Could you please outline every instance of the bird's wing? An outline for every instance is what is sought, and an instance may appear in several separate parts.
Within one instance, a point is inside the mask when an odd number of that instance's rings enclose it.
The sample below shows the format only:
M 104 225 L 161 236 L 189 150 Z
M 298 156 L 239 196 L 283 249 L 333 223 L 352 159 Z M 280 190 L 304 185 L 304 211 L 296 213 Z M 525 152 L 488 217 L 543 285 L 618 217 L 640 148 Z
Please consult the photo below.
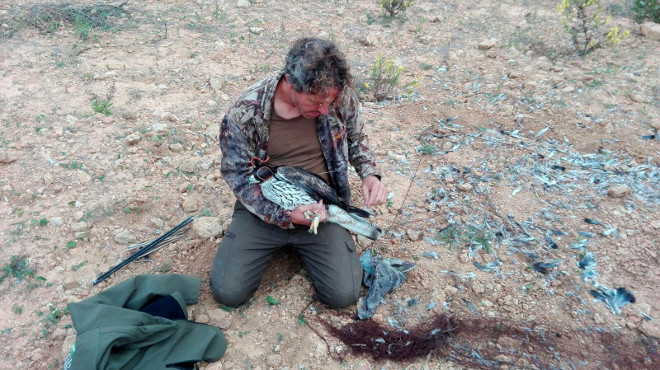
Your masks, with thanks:
M 315 174 L 299 167 L 289 166 L 280 166 L 277 170 L 277 175 L 281 176 L 291 183 L 305 190 L 316 200 L 323 199 L 326 204 L 334 204 L 343 208 L 346 207 L 345 203 L 341 200 L 335 190 L 326 183 L 322 178 Z
M 322 198 L 327 205 L 333 204 L 351 213 L 367 218 L 371 215 L 369 212 L 345 203 L 339 196 L 335 190 L 330 186 L 319 176 L 311 172 L 305 170 L 299 167 L 291 166 L 280 166 L 277 170 L 277 174 L 284 177 L 290 182 L 302 188 L 318 201 Z

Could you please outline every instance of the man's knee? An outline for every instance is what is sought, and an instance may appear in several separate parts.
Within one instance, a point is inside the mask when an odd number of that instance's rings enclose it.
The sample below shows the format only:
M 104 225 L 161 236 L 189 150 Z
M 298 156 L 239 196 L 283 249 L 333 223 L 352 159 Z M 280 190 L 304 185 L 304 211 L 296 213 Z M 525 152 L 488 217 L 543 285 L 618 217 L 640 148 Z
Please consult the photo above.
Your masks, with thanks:
M 344 293 L 332 292 L 318 292 L 320 299 L 327 305 L 332 308 L 344 308 L 352 305 L 358 302 L 359 295 L 359 291 L 353 291 Z
M 211 291 L 215 300 L 220 303 L 226 306 L 235 307 L 239 306 L 244 303 L 250 298 L 251 298 L 254 292 L 248 288 L 240 287 L 227 287 L 220 284 L 211 279 L 210 284 Z

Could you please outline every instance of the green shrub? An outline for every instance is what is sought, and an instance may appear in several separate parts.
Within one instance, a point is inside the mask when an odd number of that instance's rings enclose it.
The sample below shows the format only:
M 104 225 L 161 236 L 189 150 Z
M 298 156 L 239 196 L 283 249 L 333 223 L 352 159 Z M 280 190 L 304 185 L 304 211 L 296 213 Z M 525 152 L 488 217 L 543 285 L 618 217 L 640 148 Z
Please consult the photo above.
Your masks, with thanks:
M 404 68 L 395 64 L 393 58 L 386 59 L 379 55 L 371 69 L 370 76 L 371 83 L 365 84 L 365 87 L 371 91 L 378 102 L 384 100 L 389 96 L 394 95 L 395 88 L 398 83 Z
M 412 4 L 414 0 L 376 0 L 380 7 L 384 11 L 391 17 L 393 17 L 399 13 L 404 11 Z
M 432 155 L 436 153 L 437 153 L 437 148 L 434 146 L 430 144 L 425 144 L 415 150 L 418 152 L 424 155 Z
M 28 265 L 27 256 L 23 255 L 14 255 L 10 257 L 10 262 L 0 269 L 0 285 L 7 277 L 13 277 L 20 281 L 24 279 L 29 276 L 34 276 L 34 269 Z
M 599 0 L 562 0 L 558 8 L 559 11 L 562 15 L 562 22 L 564 27 L 571 37 L 574 46 L 579 55 L 583 56 L 602 46 L 604 41 L 614 44 L 618 43 L 629 35 L 629 31 L 619 32 L 618 26 L 614 26 L 607 32 L 603 32 L 603 26 L 607 24 L 611 21 L 611 17 L 602 15 L 604 8 L 601 6 Z
M 654 21 L 652 22 L 660 23 L 660 0 L 634 0 L 632 6 L 632 10 L 635 15 L 634 18 L 637 23 L 641 23 L 647 19 Z
M 93 29 L 94 25 L 91 20 L 90 20 L 82 14 L 76 14 L 74 18 L 74 31 L 77 36 L 86 41 L 89 37 L 90 31 Z
M 109 116 L 111 115 L 111 111 L 110 109 L 113 104 L 113 103 L 104 100 L 99 102 L 98 100 L 94 99 L 92 102 L 92 108 L 94 112 L 104 114 L 105 116 Z
M 67 25 L 73 25 L 75 34 L 82 39 L 88 39 L 93 29 L 109 30 L 113 28 L 115 20 L 124 16 L 129 16 L 128 12 L 123 9 L 125 2 L 117 6 L 104 4 L 77 4 L 80 2 L 70 2 L 56 1 L 58 2 L 27 5 L 13 8 L 6 17 L 0 17 L 0 23 L 4 24 L 3 30 L 5 37 L 10 37 L 20 29 L 30 25 L 44 33 L 52 33 Z

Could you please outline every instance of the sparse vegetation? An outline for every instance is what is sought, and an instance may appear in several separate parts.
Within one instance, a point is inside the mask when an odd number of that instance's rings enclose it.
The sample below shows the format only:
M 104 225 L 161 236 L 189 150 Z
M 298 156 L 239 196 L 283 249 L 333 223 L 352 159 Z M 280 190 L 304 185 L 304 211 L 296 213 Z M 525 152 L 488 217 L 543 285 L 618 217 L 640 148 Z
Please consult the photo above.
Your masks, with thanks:
M 244 367 L 315 366 L 354 368 L 387 363 L 404 368 L 441 366 L 449 359 L 471 369 L 486 364 L 532 367 L 541 364 L 562 368 L 585 362 L 627 368 L 615 360 L 631 348 L 616 345 L 646 335 L 649 298 L 660 280 L 650 274 L 638 276 L 624 268 L 644 259 L 656 238 L 653 227 L 660 218 L 657 165 L 659 77 L 655 70 L 658 51 L 633 22 L 635 0 L 599 2 L 613 19 L 594 34 L 604 46 L 580 58 L 555 9 L 560 2 L 461 2 L 417 1 L 394 17 L 372 2 L 358 12 L 347 2 L 325 0 L 289 3 L 285 13 L 272 1 L 162 2 L 128 2 L 124 8 L 135 18 L 109 18 L 122 32 L 93 27 L 83 16 L 43 33 L 25 22 L 11 40 L 4 37 L 16 25 L 6 18 L 33 4 L 117 4 L 126 1 L 22 0 L 0 4 L 0 42 L 7 63 L 0 76 L 9 89 L 0 88 L 0 196 L 3 253 L 0 260 L 2 307 L 7 322 L 0 330 L 9 357 L 0 358 L 0 368 L 12 368 L 15 359 L 27 366 L 61 368 L 64 337 L 72 340 L 72 319 L 60 311 L 70 302 L 82 300 L 131 277 L 143 274 L 190 274 L 202 279 L 198 305 L 189 308 L 190 319 L 219 327 L 236 346 L 222 357 L 222 364 Z M 335 311 L 318 300 L 313 279 L 289 247 L 272 260 L 254 297 L 235 309 L 216 303 L 208 285 L 217 238 L 205 239 L 191 229 L 170 246 L 151 255 L 151 263 L 135 264 L 94 288 L 90 281 L 136 250 L 115 236 L 124 229 L 140 240 L 156 238 L 184 216 L 212 217 L 227 227 L 236 198 L 222 176 L 218 139 L 225 109 L 250 85 L 279 70 L 289 42 L 308 31 L 334 41 L 348 59 L 363 102 L 359 115 L 387 189 L 386 203 L 368 219 L 386 231 L 382 239 L 373 243 L 358 239 L 356 254 L 372 248 L 384 257 L 418 263 L 405 282 L 381 299 L 371 332 L 356 332 L 356 342 L 346 343 L 322 328 L 323 320 L 339 327 L 354 320 L 355 306 Z M 587 250 L 593 253 L 602 285 L 612 284 L 612 271 L 621 271 L 612 287 L 634 288 L 638 303 L 617 316 L 589 295 L 593 286 L 580 266 Z M 387 356 L 409 348 L 405 332 L 420 333 L 422 341 L 441 326 L 414 328 L 433 319 L 438 312 L 463 318 L 445 345 L 404 361 Z M 389 61 L 395 78 L 377 104 L 370 72 L 380 52 L 381 68 Z M 648 356 L 632 356 L 630 363 L 656 368 L 657 343 L 650 336 L 633 347 L 655 346 Z M 27 255 L 24 282 L 3 270 L 12 255 Z M 353 205 L 363 207 L 358 176 L 349 166 Z M 625 198 L 612 198 L 606 193 L 613 185 L 628 185 Z M 635 322 L 640 330 L 619 330 L 610 322 Z M 497 40 L 490 51 L 478 48 L 481 38 Z M 616 344 L 608 347 L 616 356 L 602 356 L 601 340 Z M 528 345 L 535 332 L 544 337 L 539 348 Z M 614 47 L 606 46 L 621 39 L 626 28 L 636 33 Z M 412 79 L 420 82 L 413 95 L 406 89 Z M 125 138 L 135 132 L 142 137 L 138 145 Z M 582 225 L 583 216 L 604 223 Z M 381 347 L 379 359 L 366 350 Z M 198 208 L 188 209 L 187 198 Z
M 21 315 L 23 311 L 23 307 L 22 305 L 14 304 L 12 307 L 12 312 L 17 315 Z
M 110 102 L 105 100 L 99 101 L 95 98 L 92 102 L 92 110 L 97 113 L 101 113 L 105 115 L 106 116 L 110 116 L 111 114 L 111 110 L 110 108 L 112 107 L 113 103 Z
M 660 0 L 634 0 L 632 6 L 632 10 L 634 14 L 634 19 L 637 23 L 641 23 L 646 20 L 650 20 L 656 23 L 660 23 Z
M 438 238 L 440 242 L 448 246 L 449 250 L 453 249 L 459 252 L 462 246 L 473 246 L 483 248 L 487 253 L 491 253 L 492 249 L 492 243 L 494 239 L 492 232 L 482 230 L 474 226 L 469 225 L 465 228 L 458 225 L 451 225 L 438 232 Z
M 380 7 L 388 16 L 393 17 L 400 13 L 404 12 L 415 0 L 377 0 L 377 2 Z
M 27 256 L 23 255 L 15 255 L 10 257 L 10 261 L 2 268 L 0 279 L 0 284 L 2 284 L 7 277 L 13 277 L 19 281 L 23 280 L 29 276 L 34 276 L 35 271 L 28 263 Z
M 583 56 L 602 46 L 605 41 L 611 44 L 615 44 L 626 38 L 629 34 L 628 30 L 619 33 L 618 26 L 614 26 L 607 32 L 603 32 L 603 26 L 611 22 L 611 17 L 603 15 L 605 9 L 598 0 L 562 0 L 558 8 L 562 16 L 562 23 L 565 30 L 569 33 L 574 47 L 579 55 Z
M 82 39 L 88 39 L 91 30 L 96 29 L 108 30 L 112 28 L 114 19 L 128 14 L 124 7 L 126 2 L 116 6 L 104 4 L 89 4 L 83 5 L 72 3 L 53 3 L 39 4 L 17 8 L 6 18 L 0 18 L 0 24 L 7 24 L 3 29 L 5 37 L 10 37 L 22 28 L 28 26 L 33 27 L 44 33 L 52 33 L 67 25 L 73 25 L 75 34 Z
M 385 59 L 385 58 L 379 55 L 370 72 L 370 83 L 365 84 L 365 87 L 371 91 L 376 101 L 383 101 L 389 97 L 393 97 L 395 89 L 398 83 L 404 68 L 396 64 L 392 58 Z
M 417 149 L 417 152 L 422 154 L 425 155 L 432 155 L 436 153 L 437 152 L 437 148 L 434 146 L 430 144 L 425 144 L 423 145 Z

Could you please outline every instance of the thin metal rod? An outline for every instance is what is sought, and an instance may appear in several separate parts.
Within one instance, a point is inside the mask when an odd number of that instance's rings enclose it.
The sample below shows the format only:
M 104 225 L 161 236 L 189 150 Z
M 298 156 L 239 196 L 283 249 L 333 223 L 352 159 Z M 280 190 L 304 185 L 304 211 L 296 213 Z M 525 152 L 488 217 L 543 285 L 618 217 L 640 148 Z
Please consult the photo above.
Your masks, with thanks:
M 132 255 L 115 266 L 108 271 L 97 278 L 93 281 L 93 285 L 96 285 L 104 280 L 117 271 L 136 259 L 148 254 L 159 244 L 164 240 L 172 235 L 185 226 L 193 220 L 193 216 L 190 216 L 185 220 L 181 223 L 166 233 L 162 235 L 144 247 L 140 249 Z

